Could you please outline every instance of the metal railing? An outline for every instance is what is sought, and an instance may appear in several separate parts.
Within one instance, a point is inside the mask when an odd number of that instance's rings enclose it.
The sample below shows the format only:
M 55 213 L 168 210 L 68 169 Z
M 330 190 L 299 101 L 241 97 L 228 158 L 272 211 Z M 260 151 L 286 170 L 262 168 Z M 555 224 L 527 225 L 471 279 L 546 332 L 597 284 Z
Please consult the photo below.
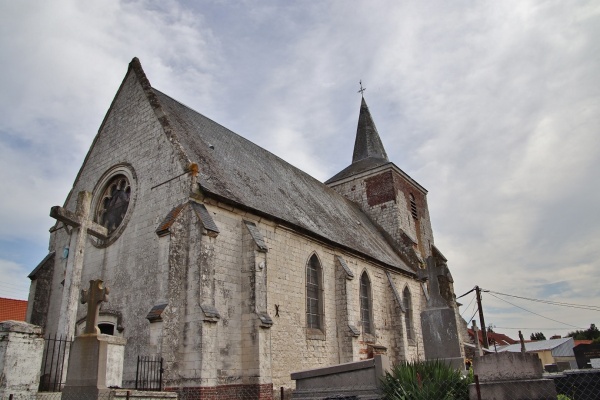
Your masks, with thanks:
M 143 391 L 162 391 L 163 385 L 163 358 L 158 356 L 138 356 L 137 363 L 135 389 Z
M 68 356 L 72 342 L 68 337 L 48 335 L 45 339 L 45 346 L 42 360 L 39 388 L 39 392 L 60 392 L 64 385 L 63 375 L 66 375 L 66 371 L 64 371 L 65 361 Z

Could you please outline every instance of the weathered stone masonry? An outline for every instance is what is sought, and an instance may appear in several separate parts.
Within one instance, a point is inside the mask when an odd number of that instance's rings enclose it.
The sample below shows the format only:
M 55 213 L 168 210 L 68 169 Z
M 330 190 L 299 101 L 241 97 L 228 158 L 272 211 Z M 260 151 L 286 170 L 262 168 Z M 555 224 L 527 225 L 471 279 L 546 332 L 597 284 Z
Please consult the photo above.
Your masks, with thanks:
M 133 387 L 137 355 L 161 355 L 165 361 L 165 386 L 190 398 L 206 399 L 244 396 L 267 399 L 279 396 L 279 387 L 293 388 L 290 372 L 359 360 L 384 351 L 394 362 L 425 358 L 420 316 L 427 304 L 419 271 L 432 253 L 433 238 L 424 189 L 388 160 L 363 98 L 353 164 L 324 184 L 151 87 L 138 60 L 134 59 L 89 151 L 63 207 L 73 211 L 79 191 L 91 192 L 93 212 L 99 209 L 107 183 L 118 173 L 127 178 L 132 190 L 122 222 L 106 240 L 90 239 L 85 243 L 82 282 L 101 278 L 111 289 L 110 301 L 102 306 L 99 320 L 115 325 L 114 334 L 126 337 L 124 386 Z M 63 304 L 63 285 L 73 229 L 58 222 L 51 230 L 49 255 L 32 273 L 30 320 L 41 324 L 46 333 L 57 333 L 61 305 L 77 309 L 77 322 L 85 319 L 85 308 L 73 303 Z M 322 321 L 320 329 L 307 329 L 307 264 L 312 255 L 319 260 Z M 369 277 L 372 333 L 364 332 L 360 309 L 360 279 L 363 273 Z M 453 304 L 453 290 L 450 282 L 444 286 L 446 298 Z M 412 310 L 404 308 L 404 294 L 409 293 Z M 409 336 L 407 321 L 414 327 Z M 42 294 L 50 288 L 47 300 Z

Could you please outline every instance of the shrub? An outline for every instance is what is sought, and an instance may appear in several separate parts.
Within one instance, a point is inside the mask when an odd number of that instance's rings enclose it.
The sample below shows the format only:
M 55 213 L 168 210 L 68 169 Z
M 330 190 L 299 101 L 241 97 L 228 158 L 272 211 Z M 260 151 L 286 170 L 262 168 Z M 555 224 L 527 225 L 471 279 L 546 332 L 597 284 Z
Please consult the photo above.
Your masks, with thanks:
M 382 386 L 386 400 L 469 400 L 468 385 L 474 381 L 472 373 L 465 376 L 462 372 L 455 369 L 441 361 L 429 361 L 406 362 L 394 366 L 391 372 L 386 373 Z

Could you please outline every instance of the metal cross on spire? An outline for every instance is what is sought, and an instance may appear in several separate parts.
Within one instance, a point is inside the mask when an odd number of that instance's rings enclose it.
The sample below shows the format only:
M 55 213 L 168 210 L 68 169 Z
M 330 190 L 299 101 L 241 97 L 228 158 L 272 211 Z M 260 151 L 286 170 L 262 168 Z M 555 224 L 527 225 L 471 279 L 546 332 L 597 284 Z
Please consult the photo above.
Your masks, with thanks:
M 356 93 L 361 93 L 361 96 L 364 97 L 364 92 L 366 89 L 367 88 L 363 88 L 362 84 L 362 80 L 359 81 L 360 86 L 360 90 Z

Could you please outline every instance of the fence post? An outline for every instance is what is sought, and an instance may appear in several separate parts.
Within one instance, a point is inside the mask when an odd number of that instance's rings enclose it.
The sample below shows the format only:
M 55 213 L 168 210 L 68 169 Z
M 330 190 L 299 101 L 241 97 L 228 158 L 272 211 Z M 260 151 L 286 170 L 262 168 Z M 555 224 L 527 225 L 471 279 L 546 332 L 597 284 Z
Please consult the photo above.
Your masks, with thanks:
M 479 379 L 478 375 L 474 375 L 475 385 L 476 385 L 477 399 L 480 400 L 481 400 L 481 393 L 480 388 Z
M 160 357 L 160 361 L 159 378 L 159 391 L 161 391 L 163 390 L 162 386 L 163 380 L 163 359 L 164 358 Z
M 135 389 L 138 390 L 139 371 L 140 360 L 140 357 L 139 354 L 137 359 L 136 374 L 136 378 Z

